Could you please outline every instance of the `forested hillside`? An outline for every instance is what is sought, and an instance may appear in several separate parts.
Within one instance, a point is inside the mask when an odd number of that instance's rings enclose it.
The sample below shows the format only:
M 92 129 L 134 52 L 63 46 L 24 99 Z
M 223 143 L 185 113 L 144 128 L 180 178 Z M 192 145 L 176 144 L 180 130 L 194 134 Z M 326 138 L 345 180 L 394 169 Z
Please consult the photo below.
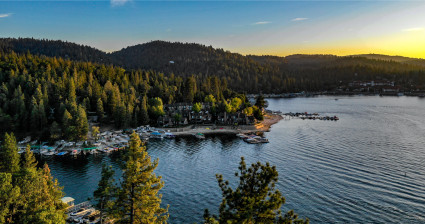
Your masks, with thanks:
M 116 128 L 133 127 L 151 122 L 155 123 L 157 118 L 161 115 L 162 105 L 174 102 L 202 102 L 209 93 L 219 102 L 226 98 L 231 97 L 233 93 L 226 88 L 227 84 L 214 75 L 207 78 L 197 77 L 190 77 L 184 78 L 171 75 L 167 77 L 160 73 L 142 70 L 127 71 L 120 67 L 86 62 L 79 62 L 30 54 L 2 53 L 0 59 L 0 132 L 13 132 L 23 134 L 31 132 L 32 136 L 41 136 L 45 139 L 57 139 L 63 135 L 70 139 L 84 139 L 88 131 L 87 115 L 98 115 L 102 124 L 113 124 Z
M 393 61 L 398 62 L 415 65 L 421 66 L 425 67 L 425 59 L 412 58 L 400 56 L 393 56 L 377 54 L 363 54 L 361 55 L 353 55 L 353 57 L 364 57 L 370 59 L 380 60 L 387 61 Z
M 50 57 L 59 57 L 72 60 L 88 62 L 111 63 L 108 55 L 104 52 L 89 46 L 81 45 L 69 42 L 58 40 L 54 40 L 26 38 L 0 38 L 0 52 L 6 53 L 10 53 L 13 51 L 16 53 L 26 53 L 28 52 L 34 55 L 42 55 Z
M 286 57 L 242 55 L 194 43 L 176 43 L 161 41 L 155 41 L 125 48 L 119 51 L 111 53 L 106 53 L 91 47 L 60 41 L 39 40 L 31 39 L 12 39 L 0 39 L 0 51 L 8 53 L 12 52 L 23 53 L 29 52 L 36 55 L 44 55 L 52 57 L 61 57 L 66 59 L 117 66 L 130 70 L 144 69 L 164 73 L 165 77 L 190 77 L 195 74 L 198 79 L 204 80 L 208 77 L 216 76 L 222 83 L 227 83 L 228 87 L 236 92 L 257 93 L 278 93 L 308 91 L 333 91 L 340 86 L 355 81 L 380 80 L 384 79 L 396 82 L 397 85 L 405 89 L 425 89 L 425 71 L 424 60 L 376 55 L 365 55 L 341 57 L 332 55 L 291 55 Z

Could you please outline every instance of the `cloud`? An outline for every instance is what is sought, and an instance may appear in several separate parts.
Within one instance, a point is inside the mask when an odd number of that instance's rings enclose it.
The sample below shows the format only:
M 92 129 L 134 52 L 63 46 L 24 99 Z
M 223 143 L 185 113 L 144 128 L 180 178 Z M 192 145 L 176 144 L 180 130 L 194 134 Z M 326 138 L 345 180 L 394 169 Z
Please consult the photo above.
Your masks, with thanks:
M 295 18 L 290 21 L 296 22 L 299 21 L 308 20 L 308 18 Z
M 112 7 L 121 6 L 125 5 L 126 3 L 131 1 L 133 0 L 110 0 L 110 3 Z
M 263 25 L 271 23 L 270 21 L 258 21 L 260 22 L 256 22 L 251 25 Z
M 411 32 L 424 31 L 425 29 L 422 27 L 416 27 L 412 28 L 404 29 L 401 31 L 407 32 Z
M 0 14 L 0 18 L 4 18 L 8 17 L 12 15 L 12 13 L 7 13 L 5 14 Z

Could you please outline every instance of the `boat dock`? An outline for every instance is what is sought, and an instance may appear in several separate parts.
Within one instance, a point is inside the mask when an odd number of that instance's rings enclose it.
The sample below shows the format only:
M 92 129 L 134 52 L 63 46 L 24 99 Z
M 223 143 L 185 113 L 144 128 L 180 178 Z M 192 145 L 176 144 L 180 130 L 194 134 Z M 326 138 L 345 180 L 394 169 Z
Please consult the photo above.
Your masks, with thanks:
M 304 120 L 317 120 L 334 121 L 338 121 L 339 119 L 339 117 L 335 116 L 322 116 L 317 113 L 310 113 L 306 112 L 298 113 L 300 112 L 294 113 L 291 112 L 283 114 L 286 118 L 298 118 Z

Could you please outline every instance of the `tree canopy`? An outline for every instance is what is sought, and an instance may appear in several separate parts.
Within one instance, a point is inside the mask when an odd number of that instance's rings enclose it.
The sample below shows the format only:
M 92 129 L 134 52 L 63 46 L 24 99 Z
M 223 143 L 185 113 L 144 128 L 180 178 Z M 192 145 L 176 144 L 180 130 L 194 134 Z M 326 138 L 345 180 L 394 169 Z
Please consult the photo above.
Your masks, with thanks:
M 158 193 L 164 184 L 159 176 L 155 176 L 154 171 L 158 164 L 158 160 L 152 161 L 146 150 L 146 146 L 141 146 L 141 142 L 138 136 L 134 131 L 130 138 L 126 164 L 124 169 L 123 178 L 118 193 L 117 199 L 115 202 L 115 206 L 114 211 L 119 223 L 131 223 L 129 224 L 144 223 L 151 224 L 158 223 L 166 223 L 168 218 L 168 208 L 161 208 L 161 201 L 162 195 Z
M 204 215 L 205 223 L 217 223 L 217 218 L 219 223 L 244 223 L 248 224 L 261 223 L 283 223 L 287 224 L 294 223 L 309 223 L 308 219 L 304 220 L 300 219 L 292 210 L 283 216 L 281 214 L 281 206 L 285 203 L 285 199 L 275 185 L 278 179 L 278 173 L 275 166 L 270 166 L 267 162 L 265 165 L 258 162 L 253 164 L 248 169 L 242 156 L 239 168 L 239 172 L 235 174 L 239 179 L 239 185 L 234 189 L 231 187 L 229 182 L 224 180 L 222 175 L 216 175 L 223 197 L 219 210 L 219 217 L 211 217 L 207 209 Z
M 0 166 L 2 169 L 0 172 L 0 223 L 35 223 L 58 224 L 65 224 L 65 206 L 60 200 L 63 196 L 62 189 L 56 180 L 51 176 L 49 167 L 45 164 L 43 168 L 37 168 L 37 162 L 28 145 L 23 162 L 19 160 L 19 155 L 16 149 L 16 141 L 13 134 L 6 133 L 4 139 L 4 143 L 1 148 L 1 153 L 6 152 L 11 160 L 6 160 L 0 159 Z

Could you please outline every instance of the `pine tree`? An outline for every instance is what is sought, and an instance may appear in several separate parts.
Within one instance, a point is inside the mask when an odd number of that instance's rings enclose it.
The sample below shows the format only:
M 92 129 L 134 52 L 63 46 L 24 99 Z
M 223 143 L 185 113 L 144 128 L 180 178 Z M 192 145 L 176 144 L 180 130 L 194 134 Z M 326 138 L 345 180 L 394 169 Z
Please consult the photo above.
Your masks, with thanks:
M 68 139 L 72 139 L 75 134 L 74 131 L 75 131 L 75 127 L 72 126 L 72 122 L 73 118 L 71 114 L 69 113 L 67 109 L 65 109 L 62 119 L 63 128 L 63 132 L 66 138 Z
M 102 224 L 105 218 L 105 213 L 107 213 L 112 212 L 113 202 L 113 200 L 116 194 L 116 185 L 115 187 L 114 182 L 113 175 L 114 177 L 114 172 L 111 166 L 106 166 L 104 163 L 102 167 L 101 179 L 98 184 L 98 188 L 94 191 L 93 195 L 94 197 L 93 198 L 95 202 L 95 206 L 100 212 L 100 218 L 101 216 L 100 223 Z
M 5 133 L 3 142 L 0 153 L 0 172 L 15 173 L 20 170 L 19 162 L 20 164 L 20 157 L 18 153 L 18 150 L 16 140 L 14 135 L 12 132 L 11 134 Z
M 101 122 L 103 121 L 104 116 L 104 112 L 103 103 L 101 99 L 99 98 L 97 101 L 96 112 L 98 117 L 98 121 Z
M 138 135 L 134 131 L 130 138 L 127 160 L 123 175 L 123 180 L 120 187 L 116 204 L 115 211 L 120 223 L 125 223 L 136 224 L 142 223 L 146 224 L 161 223 L 166 223 L 168 216 L 168 207 L 164 209 L 160 207 L 162 195 L 157 193 L 165 184 L 161 181 L 161 177 L 158 177 L 153 173 L 158 164 L 158 160 L 152 161 L 146 150 L 146 147 L 142 146 Z
M 89 128 L 88 122 L 85 110 L 83 106 L 79 105 L 78 108 L 78 112 L 75 123 L 76 122 L 75 127 L 76 125 L 77 134 L 76 138 L 79 140 L 85 140 L 87 139 L 87 135 Z
M 255 105 L 259 108 L 261 109 L 265 107 L 266 106 L 266 102 L 264 98 L 264 96 L 260 95 L 256 98 L 256 101 Z
M 141 102 L 141 106 L 139 119 L 141 120 L 141 124 L 143 124 L 144 125 L 149 123 L 149 118 L 147 104 L 147 98 L 148 97 L 144 96 Z
M 25 169 L 35 169 L 37 165 L 37 162 L 34 156 L 32 151 L 29 149 L 31 149 L 30 145 L 27 145 L 26 147 L 24 160 L 23 163 L 22 168 Z
M 65 216 L 64 205 L 60 200 L 63 195 L 62 190 L 59 186 L 56 180 L 53 179 L 46 164 L 44 169 L 38 169 L 36 160 L 28 144 L 24 159 L 22 163 L 22 167 L 19 167 L 19 161 L 17 161 L 18 166 L 13 173 L 0 173 L 0 223 L 38 223 L 65 224 Z M 12 134 L 4 138 L 8 140 L 5 142 L 6 148 L 17 148 L 16 142 Z M 13 150 L 14 157 L 20 158 L 17 150 Z M 8 161 L 16 161 L 16 159 L 11 159 Z
M 15 210 L 16 205 L 20 199 L 20 191 L 19 187 L 16 187 L 12 185 L 12 174 L 8 173 L 0 172 L 0 223 L 13 223 L 13 216 L 16 212 L 16 208 Z
M 216 175 L 220 187 L 223 195 L 222 202 L 219 209 L 219 223 L 243 223 L 252 224 L 256 223 L 273 224 L 289 224 L 293 223 L 302 224 L 309 223 L 308 219 L 304 220 L 300 219 L 292 210 L 282 217 L 280 209 L 281 205 L 285 203 L 285 199 L 281 194 L 279 190 L 274 188 L 278 178 L 278 173 L 275 167 L 268 164 L 264 165 L 259 162 L 253 164 L 248 169 L 242 156 L 239 168 L 239 173 L 235 173 L 235 176 L 239 177 L 239 184 L 235 190 L 232 189 L 228 181 L 224 181 L 222 175 Z M 210 216 L 207 209 L 204 214 L 205 223 L 215 223 L 215 218 Z
M 98 141 L 99 137 L 99 132 L 100 134 L 99 127 L 97 126 L 92 126 L 92 130 L 91 132 L 92 138 L 96 141 Z
M 185 89 L 184 100 L 187 102 L 191 103 L 193 102 L 196 91 L 196 81 L 194 77 L 193 76 L 188 78 L 187 79 L 185 85 Z

